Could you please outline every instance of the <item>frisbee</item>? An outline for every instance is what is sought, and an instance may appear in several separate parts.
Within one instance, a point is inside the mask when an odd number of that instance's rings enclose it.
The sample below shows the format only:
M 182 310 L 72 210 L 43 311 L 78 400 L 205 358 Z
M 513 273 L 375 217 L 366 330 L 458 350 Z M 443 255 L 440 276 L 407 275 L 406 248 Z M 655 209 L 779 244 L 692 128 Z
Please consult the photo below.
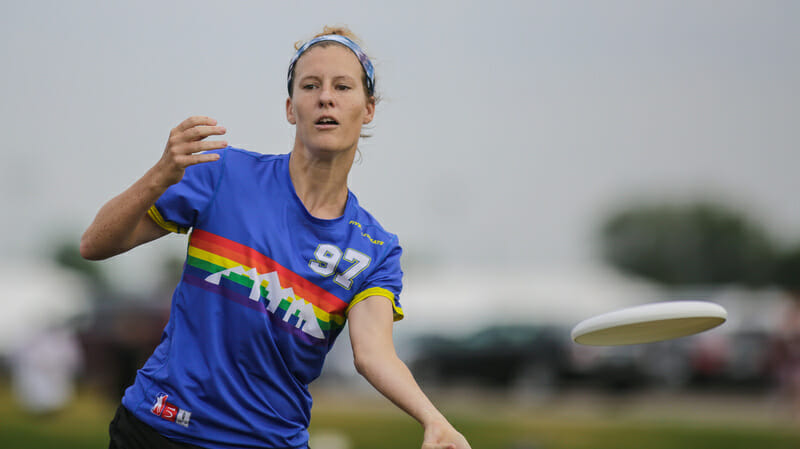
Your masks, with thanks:
M 723 307 L 715 303 L 700 301 L 672 301 L 653 303 L 621 309 L 592 317 L 580 322 L 572 329 L 571 336 L 574 342 L 585 345 L 602 346 L 610 346 L 649 343 L 692 335 L 717 327 L 727 321 L 727 312 Z

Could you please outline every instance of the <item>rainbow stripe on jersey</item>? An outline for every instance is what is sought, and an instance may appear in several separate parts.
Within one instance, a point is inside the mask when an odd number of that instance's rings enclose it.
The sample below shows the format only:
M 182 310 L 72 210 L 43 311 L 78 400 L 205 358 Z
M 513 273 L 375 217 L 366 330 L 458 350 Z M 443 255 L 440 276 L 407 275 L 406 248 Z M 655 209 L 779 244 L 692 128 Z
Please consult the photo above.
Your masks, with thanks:
M 183 281 L 195 286 L 214 293 L 264 314 L 270 315 L 273 323 L 312 344 L 326 344 L 330 336 L 336 336 L 345 324 L 348 304 L 339 298 L 257 251 L 244 245 L 206 231 L 195 229 L 191 235 Z

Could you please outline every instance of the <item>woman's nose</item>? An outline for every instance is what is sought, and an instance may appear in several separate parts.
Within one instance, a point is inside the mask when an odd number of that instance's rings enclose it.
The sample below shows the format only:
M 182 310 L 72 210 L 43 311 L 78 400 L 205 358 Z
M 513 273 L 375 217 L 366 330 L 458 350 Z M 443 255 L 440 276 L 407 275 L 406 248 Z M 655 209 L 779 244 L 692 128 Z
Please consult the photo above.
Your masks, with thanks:
M 321 106 L 325 106 L 332 105 L 333 101 L 332 88 L 328 86 L 323 86 L 320 88 L 319 101 Z

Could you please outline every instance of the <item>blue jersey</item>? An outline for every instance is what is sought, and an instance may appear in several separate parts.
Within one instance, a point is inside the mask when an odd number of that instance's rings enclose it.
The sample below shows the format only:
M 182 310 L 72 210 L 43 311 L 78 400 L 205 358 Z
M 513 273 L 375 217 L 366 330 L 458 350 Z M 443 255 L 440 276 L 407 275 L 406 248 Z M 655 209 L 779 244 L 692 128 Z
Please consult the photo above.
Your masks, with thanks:
M 184 270 L 173 297 L 170 318 L 160 343 L 123 397 L 123 405 L 166 437 L 208 448 L 306 448 L 312 401 L 306 386 L 320 374 L 326 355 L 344 326 L 349 307 L 370 296 L 385 296 L 394 306 L 395 319 L 403 318 L 399 298 L 402 285 L 401 250 L 396 236 L 384 230 L 372 216 L 360 207 L 355 196 L 350 192 L 342 218 L 320 220 L 309 213 L 296 194 L 289 173 L 289 155 L 263 155 L 232 148 L 220 150 L 221 160 L 188 167 L 181 182 L 167 189 L 148 213 L 162 227 L 175 232 L 191 231 Z

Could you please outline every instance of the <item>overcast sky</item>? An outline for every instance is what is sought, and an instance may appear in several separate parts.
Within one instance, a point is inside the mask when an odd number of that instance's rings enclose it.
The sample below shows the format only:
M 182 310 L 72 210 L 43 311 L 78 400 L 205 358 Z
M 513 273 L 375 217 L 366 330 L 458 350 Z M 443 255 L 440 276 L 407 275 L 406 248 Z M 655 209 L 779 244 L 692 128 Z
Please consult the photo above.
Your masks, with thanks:
M 8 260 L 42 254 L 57 236 L 79 236 L 103 202 L 123 190 L 158 160 L 170 129 L 190 114 L 210 115 L 227 127 L 230 144 L 263 153 L 289 152 L 294 129 L 285 122 L 285 77 L 294 42 L 312 37 L 325 24 L 349 24 L 374 59 L 382 98 L 369 140 L 362 143 L 363 161 L 351 171 L 350 187 L 387 228 L 399 235 L 411 259 L 472 266 L 567 266 L 591 262 L 593 235 L 608 210 L 634 198 L 689 198 L 700 194 L 744 208 L 781 236 L 800 238 L 800 153 L 798 146 L 800 103 L 800 2 L 790 1 L 629 1 L 358 2 L 174 1 L 106 2 L 4 1 L 0 18 L 0 116 L 3 126 L 0 200 L 5 210 L 0 245 Z M 135 278 L 146 275 L 150 258 L 169 247 L 180 253 L 184 242 L 175 237 L 111 263 Z

